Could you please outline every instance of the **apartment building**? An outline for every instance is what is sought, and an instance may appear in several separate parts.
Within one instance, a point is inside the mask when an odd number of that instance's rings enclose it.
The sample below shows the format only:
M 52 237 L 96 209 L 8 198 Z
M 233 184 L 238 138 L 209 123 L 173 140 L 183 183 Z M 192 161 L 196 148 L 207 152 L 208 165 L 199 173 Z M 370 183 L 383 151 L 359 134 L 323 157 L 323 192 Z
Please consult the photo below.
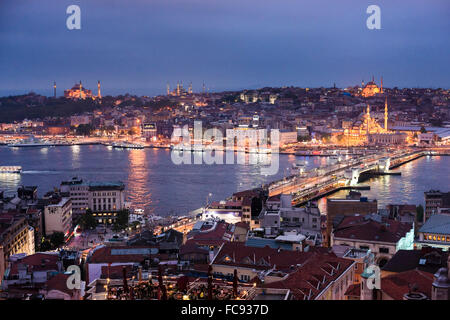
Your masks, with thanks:
M 44 208 L 45 233 L 47 236 L 52 234 L 56 232 L 61 232 L 67 237 L 68 237 L 72 228 L 72 206 L 70 198 L 64 197 L 53 196 L 49 203 Z
M 30 254 L 34 254 L 35 250 L 34 229 L 27 224 L 26 219 L 22 216 L 6 213 L 0 214 L 0 279 L 2 278 L 5 271 L 8 258 L 13 255 L 21 253 Z

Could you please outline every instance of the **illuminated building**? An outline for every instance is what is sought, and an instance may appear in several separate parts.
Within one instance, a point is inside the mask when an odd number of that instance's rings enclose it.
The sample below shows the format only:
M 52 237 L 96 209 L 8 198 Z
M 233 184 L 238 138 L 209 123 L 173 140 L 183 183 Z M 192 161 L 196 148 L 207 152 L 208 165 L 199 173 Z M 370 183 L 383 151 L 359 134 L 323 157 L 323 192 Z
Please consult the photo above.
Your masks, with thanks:
M 384 128 L 370 115 L 370 107 L 368 104 L 367 107 L 366 112 L 363 117 L 363 121 L 361 125 L 347 127 L 344 131 L 344 137 L 343 144 L 349 145 L 378 144 L 392 145 L 403 144 L 406 142 L 407 134 L 396 132 L 388 130 L 388 109 L 387 98 L 385 102 L 384 121 Z
M 189 84 L 188 90 L 184 89 L 182 82 L 177 82 L 177 85 L 175 89 L 171 91 L 170 90 L 170 86 L 171 85 L 167 84 L 167 95 L 170 96 L 178 96 L 176 97 L 190 95 L 193 93 L 192 87 L 192 83 Z
M 368 82 L 364 87 L 364 81 L 362 84 L 363 90 L 362 88 L 361 96 L 366 97 L 370 97 L 380 93 L 383 93 L 383 82 L 381 77 L 381 87 L 378 87 L 373 78 L 372 81 Z
M 72 226 L 72 204 L 70 198 L 61 197 L 56 197 L 58 198 L 53 198 L 49 204 L 45 206 L 44 210 L 45 232 L 46 235 L 50 235 L 56 232 L 61 232 L 67 237 L 70 233 Z
M 97 98 L 100 99 L 102 98 L 101 93 L 101 87 L 100 82 L 99 80 L 97 85 L 98 91 Z
M 0 214 L 0 278 L 1 280 L 6 269 L 6 264 L 10 256 L 22 253 L 27 255 L 34 254 L 35 244 L 34 233 L 34 229 L 28 225 L 25 217 L 9 213 Z
M 142 129 L 141 131 L 143 136 L 147 138 L 151 138 L 156 137 L 157 133 L 157 128 L 155 123 L 143 123 L 142 125 Z
M 119 182 L 85 182 L 80 179 L 74 178 L 69 181 L 63 181 L 61 184 L 61 192 L 69 195 L 73 205 L 73 212 L 75 217 L 79 217 L 89 209 L 93 212 L 93 215 L 99 223 L 113 223 L 117 217 L 117 212 L 125 209 L 125 204 L 124 191 L 125 187 L 123 183 Z
M 81 80 L 79 84 L 75 84 L 72 88 L 64 91 L 64 97 L 70 99 L 83 99 L 90 98 L 95 99 L 95 98 L 92 93 L 92 91 L 83 87 L 81 82 Z M 97 84 L 100 85 L 100 83 Z M 100 89 L 99 92 L 100 94 Z

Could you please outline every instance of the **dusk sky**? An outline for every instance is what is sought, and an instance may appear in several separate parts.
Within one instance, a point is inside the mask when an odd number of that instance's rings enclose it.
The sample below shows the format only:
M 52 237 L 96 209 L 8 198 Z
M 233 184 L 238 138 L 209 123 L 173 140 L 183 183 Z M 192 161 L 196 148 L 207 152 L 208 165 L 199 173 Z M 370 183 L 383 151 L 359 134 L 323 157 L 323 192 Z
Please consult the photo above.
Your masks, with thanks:
M 152 95 L 164 93 L 168 81 L 172 88 L 181 80 L 186 88 L 191 81 L 195 91 L 200 91 L 203 81 L 211 91 L 276 86 L 324 87 L 336 85 L 342 87 L 359 84 L 362 80 L 369 81 L 374 74 L 377 82 L 382 75 L 385 87 L 450 87 L 450 0 L 406 0 L 402 1 L 362 0 L 311 0 L 307 1 L 293 0 L 101 0 L 0 0 L 0 95 L 25 93 L 31 91 L 50 96 L 53 81 L 57 81 L 58 95 L 81 79 L 87 88 L 95 89 L 97 80 L 102 80 L 103 95 L 125 93 Z M 66 25 L 66 9 L 71 3 L 81 7 L 81 30 L 67 30 Z M 381 7 L 381 30 L 370 30 L 366 27 L 367 7 L 373 4 Z

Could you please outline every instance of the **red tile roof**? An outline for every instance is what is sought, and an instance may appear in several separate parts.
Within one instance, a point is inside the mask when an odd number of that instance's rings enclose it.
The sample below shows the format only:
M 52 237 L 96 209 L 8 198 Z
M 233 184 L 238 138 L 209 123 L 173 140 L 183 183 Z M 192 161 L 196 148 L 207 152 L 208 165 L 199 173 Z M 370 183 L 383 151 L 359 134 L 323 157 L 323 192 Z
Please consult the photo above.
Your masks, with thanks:
M 38 253 L 30 255 L 18 260 L 11 263 L 11 268 L 10 275 L 18 275 L 18 268 L 20 264 L 27 266 L 27 272 L 40 271 L 51 271 L 53 270 L 58 271 L 58 266 L 57 262 L 59 261 L 59 256 L 55 254 Z
M 244 191 L 238 192 L 233 194 L 233 197 L 237 198 L 240 197 L 249 198 L 258 197 L 259 195 L 256 191 L 252 190 L 246 190 Z
M 218 222 L 215 227 L 215 228 L 210 231 L 206 231 L 194 233 L 190 233 L 187 240 L 186 244 L 192 244 L 192 243 L 203 246 L 219 246 L 224 243 L 231 241 L 232 236 L 233 234 L 232 230 L 233 226 L 230 224 L 223 222 Z
M 130 249 L 151 248 L 151 246 L 114 246 L 110 247 L 104 247 L 96 249 L 93 253 L 88 259 L 87 263 L 124 263 L 137 262 L 141 262 L 150 255 L 146 254 L 116 254 L 112 255 L 111 250 L 119 249 L 122 250 Z M 158 255 L 153 255 L 153 257 L 160 256 Z M 153 249 L 156 246 L 152 246 Z
M 102 266 L 101 269 L 101 279 L 105 279 L 109 277 L 111 279 L 122 279 L 123 277 L 123 267 L 125 267 L 126 271 L 126 277 L 131 279 L 133 266 L 131 265 L 115 265 L 113 266 Z
M 359 283 L 355 284 L 353 284 L 349 286 L 345 293 L 346 296 L 356 297 L 360 297 L 361 291 L 361 284 Z
M 402 272 L 385 277 L 381 279 L 381 290 L 386 294 L 395 300 L 403 300 L 403 296 L 411 290 L 410 286 L 414 284 L 417 288 L 416 292 L 417 291 L 422 293 L 431 299 L 431 292 L 433 280 L 433 275 L 428 273 L 417 270 L 412 270 L 408 271 Z
M 51 290 L 57 290 L 73 296 L 74 292 L 74 290 L 67 287 L 67 279 L 68 279 L 70 275 L 68 274 L 59 273 L 54 276 L 46 282 L 45 288 L 47 292 Z
M 291 270 L 291 266 L 304 263 L 313 253 L 309 252 L 302 252 L 273 249 L 267 246 L 262 248 L 258 247 L 250 247 L 241 242 L 230 242 L 224 244 L 213 261 L 214 264 L 242 267 L 248 267 L 261 270 L 270 270 L 275 264 L 277 270 L 284 271 Z
M 268 284 L 267 287 L 274 288 L 290 289 L 290 290 L 295 300 L 312 300 L 318 297 L 329 285 L 331 283 L 337 279 L 352 266 L 354 262 L 348 259 L 340 258 L 331 253 L 322 253 L 314 252 L 303 264 L 293 272 L 289 274 L 287 279 Z
M 396 243 L 412 229 L 412 225 L 409 223 L 405 223 L 393 220 L 387 220 L 381 223 L 370 219 L 365 219 L 364 216 L 350 216 L 344 218 L 337 228 L 333 233 L 335 238 L 340 238 L 356 240 Z

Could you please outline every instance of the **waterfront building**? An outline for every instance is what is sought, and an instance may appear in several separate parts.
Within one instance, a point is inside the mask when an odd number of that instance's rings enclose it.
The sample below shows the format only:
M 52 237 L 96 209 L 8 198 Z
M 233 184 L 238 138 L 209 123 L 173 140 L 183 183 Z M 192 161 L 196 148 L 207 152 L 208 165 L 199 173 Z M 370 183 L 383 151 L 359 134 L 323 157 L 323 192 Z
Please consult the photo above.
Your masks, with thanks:
M 121 181 L 112 181 L 110 182 L 90 182 L 88 190 L 88 205 L 99 223 L 108 224 L 114 223 L 118 212 L 126 209 L 125 196 L 124 192 L 125 186 Z
M 286 146 L 284 145 L 292 144 L 297 142 L 297 138 L 298 134 L 297 131 L 280 130 L 279 135 L 279 143 L 281 147 Z
M 450 215 L 444 214 L 432 214 L 427 220 L 418 231 L 418 238 L 415 243 L 417 248 L 427 247 L 440 248 L 448 251 L 450 247 Z
M 361 249 L 370 249 L 374 256 L 374 260 L 380 267 L 384 266 L 397 251 L 401 249 L 408 250 L 412 250 L 414 246 L 414 225 L 409 223 L 404 223 L 390 219 L 386 219 L 376 215 L 368 215 L 364 216 L 357 215 L 353 216 L 346 216 L 334 229 L 331 236 L 331 241 L 332 245 L 345 245 Z
M 71 180 L 62 182 L 60 188 L 62 193 L 69 196 L 73 204 L 73 210 L 74 220 L 78 219 L 83 214 L 89 209 L 91 210 L 99 223 L 103 223 L 110 224 L 114 222 L 117 216 L 117 212 L 126 209 L 125 196 L 124 194 L 125 186 L 122 182 L 118 181 L 106 182 L 84 182 L 82 179 L 74 178 Z
M 424 222 L 430 218 L 434 214 L 441 213 L 445 213 L 448 209 L 450 212 L 450 192 L 442 192 L 438 190 L 430 190 L 425 193 L 425 207 Z
M 157 128 L 156 123 L 142 123 L 142 127 L 141 131 L 142 135 L 143 136 L 148 139 L 150 139 L 157 136 Z

